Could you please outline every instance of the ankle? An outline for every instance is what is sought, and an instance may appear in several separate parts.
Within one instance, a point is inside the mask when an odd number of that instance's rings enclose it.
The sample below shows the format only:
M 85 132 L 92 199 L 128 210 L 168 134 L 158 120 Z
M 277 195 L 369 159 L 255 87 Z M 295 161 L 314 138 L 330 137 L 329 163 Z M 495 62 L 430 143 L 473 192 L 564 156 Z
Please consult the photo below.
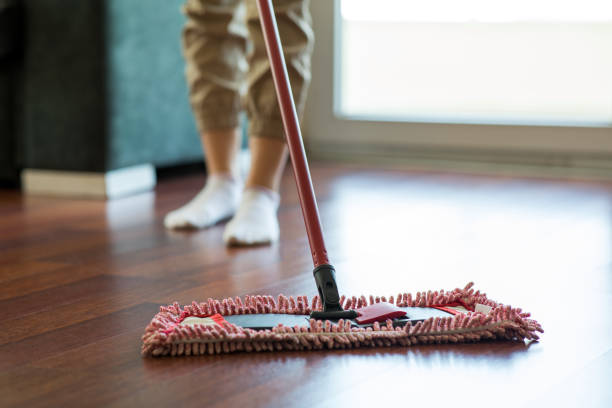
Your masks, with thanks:
M 239 176 L 233 172 L 209 172 L 207 176 L 207 182 L 218 182 L 227 183 L 240 184 L 241 180 Z
M 279 186 L 276 183 L 272 182 L 269 183 L 261 180 L 254 181 L 252 178 L 248 178 L 245 182 L 244 186 L 245 190 L 251 189 L 257 191 L 262 191 L 273 192 L 278 194 L 279 190 Z
M 227 128 L 229 129 L 210 130 L 200 136 L 206 157 L 206 164 L 209 175 L 216 174 L 230 174 L 237 179 L 240 177 L 240 165 L 238 157 L 242 139 L 242 133 L 240 128 Z
M 280 201 L 280 196 L 278 192 L 268 187 L 259 185 L 246 185 L 243 192 L 243 200 L 248 200 L 254 197 L 261 196 L 265 197 L 272 203 L 277 207 Z

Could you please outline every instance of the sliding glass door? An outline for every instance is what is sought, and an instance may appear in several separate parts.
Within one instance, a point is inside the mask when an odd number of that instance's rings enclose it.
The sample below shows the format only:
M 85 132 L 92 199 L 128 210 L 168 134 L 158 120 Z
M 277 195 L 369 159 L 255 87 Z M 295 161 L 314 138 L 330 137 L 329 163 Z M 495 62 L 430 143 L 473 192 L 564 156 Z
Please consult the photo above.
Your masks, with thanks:
M 313 62 L 313 80 L 304 125 L 308 146 L 314 155 L 378 153 L 393 156 L 433 153 L 532 156 L 597 161 L 605 168 L 612 151 L 612 2 L 605 0 L 508 0 L 493 2 L 482 0 L 431 0 L 426 2 L 415 0 L 313 0 L 312 8 L 317 40 Z

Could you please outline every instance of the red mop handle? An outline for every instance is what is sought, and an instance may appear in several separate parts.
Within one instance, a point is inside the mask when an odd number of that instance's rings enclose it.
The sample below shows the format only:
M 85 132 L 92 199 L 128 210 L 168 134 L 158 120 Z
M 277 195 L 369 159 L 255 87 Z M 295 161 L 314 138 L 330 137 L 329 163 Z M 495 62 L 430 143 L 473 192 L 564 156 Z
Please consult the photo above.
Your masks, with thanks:
M 327 253 L 325 246 L 319 214 L 301 134 L 296 110 L 287 71 L 275 17 L 271 0 L 257 0 L 257 5 L 259 12 L 261 25 L 267 50 L 278 100 L 297 187 L 303 215 L 315 267 L 325 264 L 329 264 Z

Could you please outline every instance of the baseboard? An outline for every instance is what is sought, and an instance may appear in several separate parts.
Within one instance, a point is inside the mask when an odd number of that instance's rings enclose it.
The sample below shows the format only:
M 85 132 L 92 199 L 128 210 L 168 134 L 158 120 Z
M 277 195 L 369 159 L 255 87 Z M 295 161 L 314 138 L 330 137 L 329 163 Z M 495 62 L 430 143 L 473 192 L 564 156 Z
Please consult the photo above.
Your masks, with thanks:
M 24 169 L 21 174 L 22 184 L 22 190 L 27 194 L 82 197 L 108 199 L 116 198 L 150 190 L 155 187 L 156 181 L 155 167 L 150 164 L 144 164 L 103 172 L 87 172 L 32 169 Z
M 420 171 L 438 171 L 443 172 L 484 175 L 577 180 L 612 181 L 612 158 L 605 155 L 592 155 L 578 154 L 505 151 L 457 149 L 443 149 L 397 146 L 396 147 L 354 144 L 350 146 L 317 143 L 309 146 L 309 157 L 317 161 L 350 163 Z

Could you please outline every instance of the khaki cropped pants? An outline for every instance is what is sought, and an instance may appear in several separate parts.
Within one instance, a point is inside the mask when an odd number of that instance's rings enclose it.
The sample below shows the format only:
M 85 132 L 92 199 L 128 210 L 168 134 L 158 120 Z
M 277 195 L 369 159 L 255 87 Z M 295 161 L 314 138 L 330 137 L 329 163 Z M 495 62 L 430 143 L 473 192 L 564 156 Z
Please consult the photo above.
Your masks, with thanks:
M 186 74 L 189 87 L 190 100 L 199 131 L 203 132 L 239 127 L 239 114 L 245 107 L 249 120 L 249 136 L 255 137 L 283 138 L 283 128 L 255 0 L 187 0 L 184 9 L 187 20 L 183 33 L 183 50 L 186 61 Z M 296 106 L 300 115 L 303 110 L 310 78 L 310 62 L 314 41 L 308 0 L 273 0 L 275 12 Z

